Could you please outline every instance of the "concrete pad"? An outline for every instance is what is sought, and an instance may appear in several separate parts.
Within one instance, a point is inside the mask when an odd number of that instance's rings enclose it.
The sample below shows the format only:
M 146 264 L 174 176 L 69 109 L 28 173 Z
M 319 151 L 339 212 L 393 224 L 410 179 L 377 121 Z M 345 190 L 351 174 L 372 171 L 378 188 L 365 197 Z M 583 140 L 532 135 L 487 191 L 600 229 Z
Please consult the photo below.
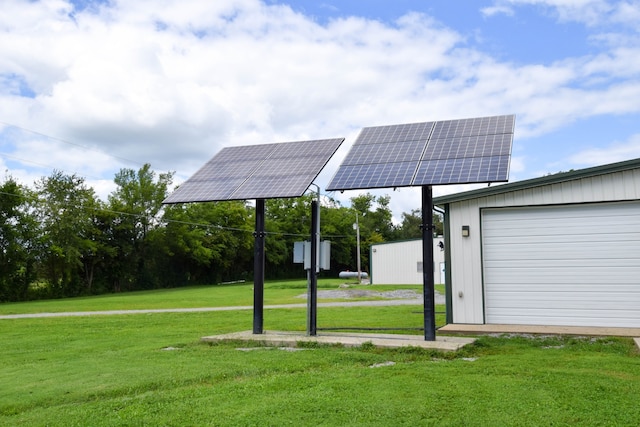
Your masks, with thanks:
M 640 351 L 640 338 L 634 338 L 634 340 L 636 344 L 636 345 Z
M 200 338 L 206 342 L 235 341 L 254 341 L 270 346 L 288 346 L 295 347 L 298 342 L 311 342 L 325 344 L 340 344 L 346 347 L 356 347 L 366 343 L 371 343 L 377 347 L 388 348 L 415 347 L 445 351 L 455 351 L 474 342 L 475 338 L 436 336 L 436 341 L 425 341 L 424 336 L 412 335 L 380 334 L 354 333 L 336 333 L 322 332 L 315 336 L 309 336 L 300 332 L 266 331 L 262 334 L 254 334 L 250 330 L 221 335 Z
M 604 336 L 635 337 L 640 336 L 640 328 L 599 327 L 550 326 L 540 325 L 517 325 L 495 324 L 449 324 L 438 329 L 441 332 L 459 334 L 477 334 L 504 333 L 527 334 L 561 335 Z

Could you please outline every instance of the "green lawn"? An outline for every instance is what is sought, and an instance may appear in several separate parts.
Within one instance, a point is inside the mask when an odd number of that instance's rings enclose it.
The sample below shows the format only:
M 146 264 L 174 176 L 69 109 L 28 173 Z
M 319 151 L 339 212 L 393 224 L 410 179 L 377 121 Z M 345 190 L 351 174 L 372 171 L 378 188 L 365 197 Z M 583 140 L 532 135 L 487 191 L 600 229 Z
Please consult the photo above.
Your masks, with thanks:
M 217 285 L 124 293 L 78 298 L 0 304 L 0 315 L 7 314 L 54 312 L 151 309 L 239 306 L 253 306 L 253 285 L 249 283 L 232 285 Z M 264 300 L 265 305 L 278 304 L 293 304 L 306 302 L 298 296 L 306 293 L 307 285 L 306 280 L 273 281 L 265 283 Z M 412 289 L 419 293 L 423 288 L 419 285 L 404 285 L 378 286 L 358 285 L 352 281 L 349 289 L 365 289 L 377 291 L 382 291 L 400 289 Z M 340 284 L 345 283 L 344 279 L 320 279 L 318 283 L 318 289 L 338 289 Z M 439 285 L 435 288 L 440 292 L 444 292 L 443 287 Z M 376 299 L 374 298 L 358 298 L 357 300 Z
M 0 320 L 2 347 L 0 354 L 0 426 L 144 426 L 357 425 L 376 426 L 405 425 L 497 426 L 504 425 L 609 425 L 636 426 L 640 417 L 640 357 L 631 339 L 547 337 L 481 337 L 475 344 L 455 353 L 441 353 L 413 348 L 392 350 L 366 346 L 354 349 L 331 346 L 309 346 L 298 352 L 258 347 L 249 352 L 242 343 L 204 344 L 199 339 L 203 336 L 251 329 L 252 313 L 248 310 L 200 313 L 168 313 L 83 317 Z M 323 308 L 318 312 L 318 326 L 419 326 L 423 320 L 415 306 Z M 198 292 L 209 301 L 229 300 L 235 306 L 247 290 L 240 286 L 191 289 L 129 295 L 132 300 L 165 301 L 165 308 L 195 300 Z M 265 330 L 304 330 L 305 309 L 265 310 Z M 79 305 L 105 311 L 123 303 L 101 297 Z M 286 296 L 285 285 L 280 283 L 283 301 L 295 295 L 296 289 Z M 43 301 L 40 311 L 54 311 Z M 55 307 L 64 301 L 52 301 Z

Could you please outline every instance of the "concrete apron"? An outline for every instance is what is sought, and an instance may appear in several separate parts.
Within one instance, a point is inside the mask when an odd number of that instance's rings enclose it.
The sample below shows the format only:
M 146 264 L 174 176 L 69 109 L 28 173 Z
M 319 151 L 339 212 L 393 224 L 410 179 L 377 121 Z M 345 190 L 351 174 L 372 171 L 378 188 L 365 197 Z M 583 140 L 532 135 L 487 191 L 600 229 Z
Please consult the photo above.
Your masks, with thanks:
M 279 347 L 295 347 L 299 342 L 335 345 L 342 345 L 346 347 L 357 347 L 367 343 L 370 343 L 377 347 L 388 348 L 413 347 L 443 351 L 455 351 L 474 342 L 476 338 L 443 336 L 437 336 L 435 341 L 425 341 L 424 336 L 412 335 L 381 334 L 329 332 L 322 332 L 315 336 L 309 336 L 300 332 L 266 331 L 262 334 L 253 334 L 251 330 L 220 335 L 204 337 L 200 340 L 207 342 L 237 341 L 248 342 L 258 342 L 264 345 Z
M 640 351 L 640 328 L 595 327 L 550 326 L 534 325 L 516 325 L 494 324 L 447 324 L 437 331 L 449 334 L 478 335 L 487 334 L 509 334 L 507 333 L 522 334 L 559 335 L 600 336 L 608 336 L 631 337 Z
M 536 325 L 519 325 L 497 324 L 448 324 L 438 329 L 438 332 L 450 334 L 486 334 L 493 333 L 537 334 L 552 335 L 571 335 L 594 336 L 640 337 L 640 328 L 599 327 L 554 326 Z

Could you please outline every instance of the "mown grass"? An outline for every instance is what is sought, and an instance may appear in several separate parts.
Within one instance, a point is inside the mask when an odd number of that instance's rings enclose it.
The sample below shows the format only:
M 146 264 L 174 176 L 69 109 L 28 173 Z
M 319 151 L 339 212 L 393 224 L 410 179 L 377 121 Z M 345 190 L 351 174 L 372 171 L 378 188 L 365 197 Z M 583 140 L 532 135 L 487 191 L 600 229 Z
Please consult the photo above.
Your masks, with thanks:
M 253 283 L 248 283 L 228 285 L 215 285 L 113 294 L 87 297 L 0 304 L 0 314 L 12 314 L 54 312 L 118 310 L 185 308 L 236 306 L 251 306 L 253 302 Z M 307 285 L 306 279 L 298 280 L 272 281 L 266 283 L 264 293 L 265 305 L 305 303 L 300 296 L 306 293 Z M 349 281 L 350 289 L 367 289 L 376 291 L 397 290 L 399 285 L 381 286 L 358 285 L 355 281 Z M 340 285 L 346 282 L 342 279 L 320 279 L 318 283 L 318 289 L 338 289 Z M 419 293 L 422 287 L 418 285 L 402 285 L 401 289 L 412 289 Z M 377 298 L 356 298 L 353 300 L 369 300 Z
M 251 310 L 201 313 L 169 313 L 84 317 L 0 320 L 0 335 L 3 339 L 0 355 L 0 426 L 74 426 L 327 425 L 532 425 L 637 425 L 640 415 L 637 397 L 640 392 L 640 357 L 631 340 L 614 338 L 528 337 L 481 337 L 476 343 L 452 354 L 414 348 L 390 350 L 367 345 L 352 350 L 338 346 L 308 346 L 299 352 L 257 347 L 249 352 L 247 343 L 203 344 L 201 336 L 251 329 Z M 324 308 L 317 313 L 319 326 L 331 324 L 403 326 L 420 325 L 422 319 L 413 306 L 385 307 Z M 304 330 L 305 309 L 265 310 L 265 328 L 276 330 Z M 376 368 L 371 366 L 392 362 Z

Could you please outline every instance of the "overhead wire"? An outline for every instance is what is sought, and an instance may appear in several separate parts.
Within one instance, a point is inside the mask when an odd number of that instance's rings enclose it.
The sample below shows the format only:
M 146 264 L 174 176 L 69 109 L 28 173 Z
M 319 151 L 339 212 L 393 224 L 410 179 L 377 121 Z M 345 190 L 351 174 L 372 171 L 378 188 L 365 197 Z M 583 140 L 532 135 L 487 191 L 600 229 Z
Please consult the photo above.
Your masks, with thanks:
M 0 120 L 0 124 L 26 132 L 67 144 L 81 148 L 90 151 L 96 152 L 121 161 L 135 164 L 139 166 L 143 165 L 142 163 L 126 158 L 119 156 L 114 155 L 79 143 L 73 142 L 63 138 L 53 136 L 34 130 L 10 123 Z
M 148 217 L 142 214 L 119 211 L 102 207 L 89 207 L 83 206 L 82 209 L 116 214 L 119 215 L 134 217 L 142 219 L 154 220 L 158 222 L 179 224 L 197 227 L 210 228 L 227 231 L 234 231 L 246 233 L 252 233 L 255 231 L 251 229 L 245 229 L 234 227 L 223 226 L 218 224 L 208 224 L 189 221 L 186 221 L 154 216 L 152 217 Z M 277 236 L 300 237 L 308 238 L 310 234 L 304 234 L 288 233 L 273 231 L 265 231 L 265 234 Z M 16 197 L 26 197 L 23 195 L 19 195 L 12 193 L 0 191 L 0 194 Z M 325 235 L 326 238 L 346 238 L 346 235 Z M 41 200 L 36 198 L 36 202 Z
M 135 164 L 139 166 L 143 166 L 143 164 L 133 160 L 118 156 L 74 142 L 61 138 L 49 135 L 42 132 L 27 128 L 4 121 L 0 119 L 0 124 L 13 128 L 49 139 L 57 141 L 90 151 L 96 152 L 121 161 Z M 4 152 L 0 152 L 0 156 L 17 160 L 23 162 L 32 164 L 41 167 L 48 168 L 55 171 L 68 172 L 61 168 L 29 160 Z M 189 225 L 207 227 L 213 227 L 233 231 L 248 231 L 243 229 L 235 229 L 231 227 L 226 227 L 207 224 L 203 224 L 183 222 L 184 224 Z M 306 234 L 289 233 L 277 232 L 272 232 L 266 231 L 265 234 L 270 235 L 276 235 L 294 237 L 310 237 Z M 88 178 L 103 180 L 104 178 L 73 172 L 73 174 L 82 178 Z M 124 215 L 138 215 L 129 213 L 112 211 L 102 208 L 103 211 Z M 326 238 L 346 238 L 346 235 L 327 235 Z M 173 220 L 161 219 L 161 221 L 178 223 L 181 221 Z

